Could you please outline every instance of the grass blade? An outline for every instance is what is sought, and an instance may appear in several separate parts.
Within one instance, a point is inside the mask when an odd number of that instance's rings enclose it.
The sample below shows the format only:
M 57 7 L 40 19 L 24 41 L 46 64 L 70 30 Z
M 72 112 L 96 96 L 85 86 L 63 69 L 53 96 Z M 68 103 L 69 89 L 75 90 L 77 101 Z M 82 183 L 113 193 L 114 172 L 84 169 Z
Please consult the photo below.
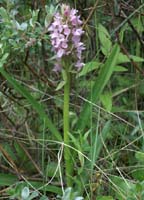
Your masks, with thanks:
M 32 185 L 32 189 L 36 189 L 34 190 L 39 189 L 41 191 L 46 190 L 44 191 L 51 192 L 57 194 L 62 195 L 62 191 L 60 187 L 55 186 L 48 184 L 50 185 L 45 184 L 41 181 L 27 181 L 27 184 L 31 187 Z M 19 182 L 17 176 L 15 175 L 10 174 L 0 173 L 0 186 L 10 186 L 14 184 L 22 184 L 25 182 Z
M 109 121 L 107 122 L 106 123 L 100 135 L 98 135 L 96 142 L 94 144 L 91 149 L 93 150 L 91 151 L 92 157 L 92 167 L 93 167 L 97 160 L 99 156 L 100 152 L 103 147 L 103 141 L 104 143 L 107 138 L 109 134 L 109 132 L 111 125 L 111 121 Z

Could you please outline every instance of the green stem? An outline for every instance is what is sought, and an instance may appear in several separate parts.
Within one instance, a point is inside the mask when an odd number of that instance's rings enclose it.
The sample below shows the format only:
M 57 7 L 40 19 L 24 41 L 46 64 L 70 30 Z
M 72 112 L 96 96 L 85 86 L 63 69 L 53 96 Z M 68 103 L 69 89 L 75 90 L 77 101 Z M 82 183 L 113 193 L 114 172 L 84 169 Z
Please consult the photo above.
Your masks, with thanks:
M 69 106 L 70 90 L 70 73 L 67 68 L 66 71 L 66 73 L 67 77 L 66 84 L 64 86 L 64 100 L 63 115 L 63 119 L 64 125 L 63 123 L 64 128 L 63 126 L 64 132 L 64 144 L 66 144 L 66 145 L 64 148 L 64 154 L 65 166 L 66 182 L 68 187 L 72 186 L 72 170 L 73 172 L 72 167 L 72 162 L 71 158 L 70 151 L 69 147 L 67 145 L 71 145 L 70 144 L 69 139 Z

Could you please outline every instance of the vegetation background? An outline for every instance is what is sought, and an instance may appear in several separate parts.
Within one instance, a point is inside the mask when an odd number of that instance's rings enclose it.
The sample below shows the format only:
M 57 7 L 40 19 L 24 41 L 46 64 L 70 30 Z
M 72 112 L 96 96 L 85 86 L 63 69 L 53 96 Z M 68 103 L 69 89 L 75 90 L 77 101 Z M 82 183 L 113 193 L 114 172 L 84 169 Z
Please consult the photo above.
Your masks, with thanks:
M 144 0 L 71 0 L 67 1 L 33 0 L 0 0 L 0 199 L 38 199 L 87 200 L 144 200 L 144 92 L 144 70 L 143 66 L 144 60 Z M 72 73 L 70 100 L 70 135 L 70 150 L 73 170 L 72 187 L 67 186 L 65 172 L 65 163 L 63 157 L 64 148 L 63 137 L 63 88 L 59 88 L 64 82 L 62 75 L 53 72 L 54 59 L 49 34 L 47 30 L 55 11 L 60 8 L 63 2 L 78 10 L 82 20 L 85 33 L 83 39 L 86 49 L 83 55 L 85 66 L 81 71 Z

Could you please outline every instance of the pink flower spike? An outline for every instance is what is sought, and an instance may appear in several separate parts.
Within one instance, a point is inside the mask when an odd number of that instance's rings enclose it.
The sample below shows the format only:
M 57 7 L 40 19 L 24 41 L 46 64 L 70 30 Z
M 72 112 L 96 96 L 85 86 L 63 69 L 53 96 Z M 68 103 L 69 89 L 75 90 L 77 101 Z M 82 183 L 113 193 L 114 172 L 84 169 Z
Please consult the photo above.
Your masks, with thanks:
M 62 13 L 58 12 L 54 15 L 53 23 L 49 26 L 48 30 L 50 33 L 50 37 L 52 46 L 52 50 L 56 55 L 56 60 L 57 62 L 53 70 L 57 72 L 61 70 L 61 65 L 62 59 L 66 58 L 74 60 L 74 62 L 76 62 L 75 66 L 78 70 L 84 66 L 84 64 L 82 61 L 82 52 L 85 48 L 83 43 L 81 41 L 81 37 L 84 32 L 81 27 L 82 21 L 80 20 L 80 16 L 76 13 L 79 12 L 75 9 L 71 9 L 69 5 L 62 4 L 61 8 L 61 12 Z

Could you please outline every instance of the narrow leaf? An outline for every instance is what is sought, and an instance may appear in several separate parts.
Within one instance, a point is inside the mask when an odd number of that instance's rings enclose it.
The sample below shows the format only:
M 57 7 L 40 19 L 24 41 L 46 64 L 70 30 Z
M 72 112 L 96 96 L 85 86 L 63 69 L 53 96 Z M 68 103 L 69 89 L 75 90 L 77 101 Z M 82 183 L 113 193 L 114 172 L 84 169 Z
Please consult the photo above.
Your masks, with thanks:
M 86 63 L 84 67 L 82 69 L 78 75 L 78 77 L 84 76 L 88 74 L 90 72 L 97 69 L 101 66 L 101 65 L 102 64 L 96 61 L 93 61 Z
M 119 53 L 117 64 L 125 63 L 130 62 L 132 61 L 127 57 L 129 56 L 122 54 L 124 53 Z M 144 62 L 144 58 L 138 57 L 139 56 L 130 55 L 130 58 L 135 62 Z
M 108 32 L 105 27 L 100 24 L 99 24 L 98 28 L 98 32 L 101 45 L 102 45 L 101 49 L 103 54 L 106 56 L 110 53 L 112 45 L 112 43 L 110 39 L 110 36 Z
M 98 100 L 102 92 L 109 80 L 112 74 L 117 63 L 117 59 L 120 50 L 118 45 L 116 44 L 113 48 L 111 53 L 106 62 L 102 68 L 99 75 L 96 79 L 91 92 L 90 93 L 88 99 L 91 103 L 96 103 Z M 81 113 L 77 125 L 78 123 L 77 128 L 80 129 L 84 129 L 88 123 L 89 121 L 91 110 L 90 106 L 91 106 L 89 102 L 86 102 L 84 105 L 84 107 Z
M 109 93 L 105 93 L 101 95 L 100 98 L 101 101 L 103 105 L 108 112 L 110 112 L 112 108 L 112 95 Z

